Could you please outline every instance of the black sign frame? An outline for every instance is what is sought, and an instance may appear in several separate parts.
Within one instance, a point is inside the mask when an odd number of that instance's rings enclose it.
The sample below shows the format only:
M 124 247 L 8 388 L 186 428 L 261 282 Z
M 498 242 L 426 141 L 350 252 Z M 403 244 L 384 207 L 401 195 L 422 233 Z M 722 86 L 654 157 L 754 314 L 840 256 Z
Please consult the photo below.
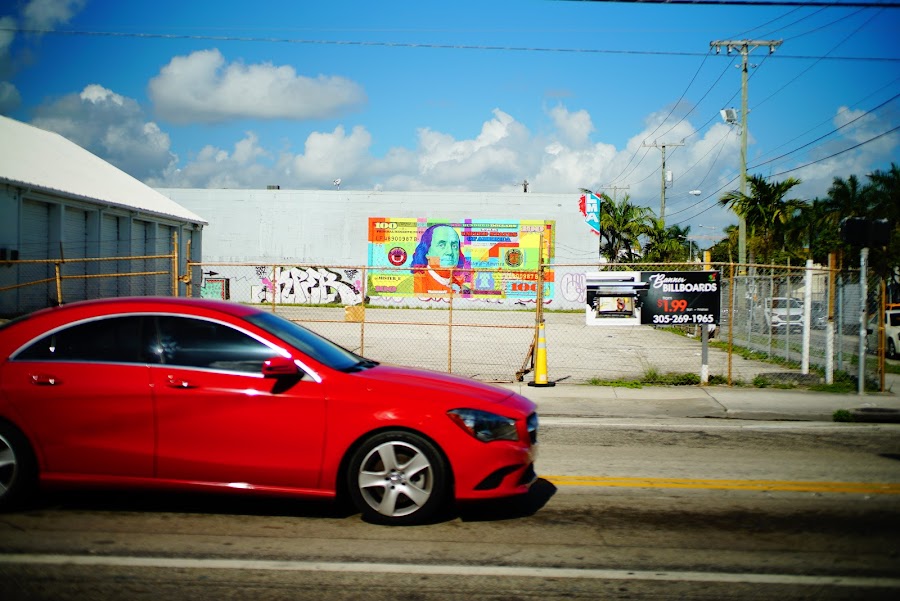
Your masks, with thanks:
M 685 325 L 719 324 L 721 303 L 721 271 L 641 271 L 641 280 L 649 285 L 642 303 L 640 317 L 642 325 L 658 325 L 662 326 Z

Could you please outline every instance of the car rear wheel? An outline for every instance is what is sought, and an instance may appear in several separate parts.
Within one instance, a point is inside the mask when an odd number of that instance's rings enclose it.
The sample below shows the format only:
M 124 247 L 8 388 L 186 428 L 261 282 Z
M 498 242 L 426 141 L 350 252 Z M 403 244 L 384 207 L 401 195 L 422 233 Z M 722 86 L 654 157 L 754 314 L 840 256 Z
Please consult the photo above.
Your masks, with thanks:
M 446 504 L 450 487 L 447 466 L 443 456 L 431 442 L 416 434 L 402 431 L 387 431 L 374 436 L 363 443 L 353 455 L 349 464 L 348 485 L 350 495 L 356 507 L 367 521 L 392 525 L 412 525 L 427 522 Z
M 0 422 L 0 510 L 10 510 L 25 504 L 36 491 L 37 471 L 35 458 L 27 439 L 15 428 L 8 424 Z
M 889 339 L 887 346 L 887 357 L 892 358 L 896 358 L 897 354 L 896 348 L 893 339 Z

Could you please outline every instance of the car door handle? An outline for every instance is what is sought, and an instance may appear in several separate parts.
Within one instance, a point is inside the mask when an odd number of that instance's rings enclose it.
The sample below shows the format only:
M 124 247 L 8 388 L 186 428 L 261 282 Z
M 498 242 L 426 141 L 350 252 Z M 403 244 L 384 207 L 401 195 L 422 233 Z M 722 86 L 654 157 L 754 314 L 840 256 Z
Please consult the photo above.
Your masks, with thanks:
M 31 377 L 31 383 L 35 385 L 42 386 L 53 386 L 61 384 L 60 380 L 53 376 L 45 374 L 33 374 Z
M 167 382 L 167 386 L 172 388 L 187 389 L 196 388 L 196 386 L 192 384 L 188 381 L 170 377 Z

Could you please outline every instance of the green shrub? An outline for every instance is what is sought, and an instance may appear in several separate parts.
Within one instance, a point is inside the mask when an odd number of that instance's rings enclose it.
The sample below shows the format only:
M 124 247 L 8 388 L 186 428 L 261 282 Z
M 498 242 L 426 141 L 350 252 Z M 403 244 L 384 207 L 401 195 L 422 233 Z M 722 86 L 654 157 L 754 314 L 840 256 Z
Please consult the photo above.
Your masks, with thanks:
M 855 418 L 851 412 L 845 409 L 838 409 L 833 414 L 833 421 L 838 422 L 854 422 Z

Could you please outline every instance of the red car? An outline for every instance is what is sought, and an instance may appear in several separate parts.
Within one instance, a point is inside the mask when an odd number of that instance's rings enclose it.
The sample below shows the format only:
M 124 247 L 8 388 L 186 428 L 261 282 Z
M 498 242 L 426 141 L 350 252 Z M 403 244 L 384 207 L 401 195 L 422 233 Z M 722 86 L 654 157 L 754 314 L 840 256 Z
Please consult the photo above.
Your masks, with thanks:
M 538 419 L 533 401 L 501 388 L 451 375 L 376 363 L 353 353 L 292 322 L 259 308 L 220 301 L 154 297 L 86 301 L 43 310 L 0 326 L 0 508 L 20 506 L 40 485 L 232 491 L 330 499 L 346 493 L 367 520 L 388 524 L 413 524 L 430 520 L 449 502 L 498 498 L 526 493 L 533 481 Z

